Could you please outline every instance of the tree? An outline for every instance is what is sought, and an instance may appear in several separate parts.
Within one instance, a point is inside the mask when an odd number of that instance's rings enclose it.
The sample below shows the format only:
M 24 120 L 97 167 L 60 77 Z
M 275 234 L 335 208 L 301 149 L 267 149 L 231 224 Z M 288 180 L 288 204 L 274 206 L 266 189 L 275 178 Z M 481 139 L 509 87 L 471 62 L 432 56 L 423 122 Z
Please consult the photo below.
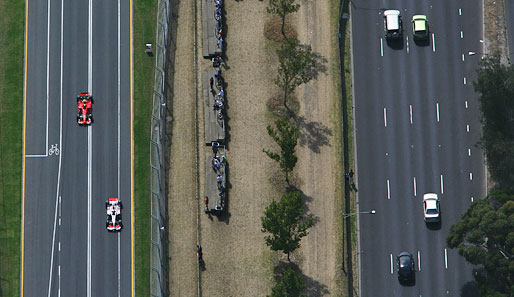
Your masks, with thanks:
M 495 296 L 495 293 L 508 293 L 512 295 L 514 287 L 514 224 L 514 196 L 503 191 L 495 190 L 487 198 L 474 201 L 462 216 L 460 221 L 451 227 L 447 240 L 447 245 L 451 248 L 458 248 L 459 254 L 465 257 L 467 261 L 475 265 L 482 265 L 486 273 L 480 282 L 483 288 L 487 288 L 487 296 Z M 496 196 L 501 196 L 501 199 L 497 199 Z M 499 204 L 499 200 L 505 201 Z
M 309 82 L 313 78 L 315 65 L 315 61 L 312 53 L 312 49 L 310 45 L 303 47 L 301 46 L 296 38 L 288 38 L 280 47 L 277 52 L 279 63 L 278 75 L 274 83 L 284 91 L 283 104 L 287 109 L 287 99 L 288 95 L 294 92 L 295 88 L 301 84 Z
M 279 119 L 275 121 L 276 130 L 269 125 L 268 124 L 267 129 L 268 133 L 279 146 L 281 149 L 280 153 L 273 152 L 263 149 L 263 153 L 264 152 L 272 159 L 278 162 L 282 170 L 286 176 L 286 182 L 289 184 L 288 174 L 294 169 L 297 161 L 295 146 L 296 148 L 298 137 L 298 128 L 290 123 L 284 119 Z
M 290 253 L 300 247 L 300 239 L 308 234 L 308 229 L 314 224 L 312 217 L 302 215 L 304 211 L 303 202 L 299 191 L 294 191 L 286 194 L 281 198 L 279 202 L 273 201 L 270 204 L 265 210 L 264 216 L 261 217 L 262 229 L 260 230 L 264 233 L 271 233 L 271 235 L 264 236 L 266 243 L 272 250 L 276 251 L 280 250 L 287 255 L 288 261 L 290 261 Z
M 474 82 L 474 88 L 480 95 L 479 99 L 483 132 L 480 143 L 482 148 L 484 149 L 492 178 L 499 184 L 500 188 L 511 191 L 514 191 L 514 156 L 514 119 L 514 67 L 501 64 L 499 57 L 495 56 L 490 56 L 481 61 L 478 71 L 477 81 Z
M 267 297 L 304 297 L 306 296 L 299 293 L 304 289 L 306 285 L 301 276 L 296 274 L 293 269 L 288 269 L 283 273 L 281 281 L 276 284 L 272 289 L 272 294 Z
M 295 0 L 269 0 L 269 7 L 267 7 L 267 11 L 268 13 L 272 13 L 277 15 L 281 18 L 282 22 L 281 30 L 283 35 L 285 39 L 286 37 L 284 28 L 285 26 L 285 19 L 288 13 L 298 12 L 300 5 L 298 4 L 294 4 Z

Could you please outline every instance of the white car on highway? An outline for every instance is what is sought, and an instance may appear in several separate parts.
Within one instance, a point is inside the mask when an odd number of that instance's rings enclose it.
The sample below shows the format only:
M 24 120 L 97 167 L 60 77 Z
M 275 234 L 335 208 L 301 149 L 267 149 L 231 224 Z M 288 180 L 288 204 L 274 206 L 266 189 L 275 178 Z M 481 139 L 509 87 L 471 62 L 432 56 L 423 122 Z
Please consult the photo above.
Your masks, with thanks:
M 434 193 L 427 193 L 423 195 L 423 199 L 424 217 L 425 222 L 436 222 L 436 223 L 440 221 L 440 211 L 438 195 Z

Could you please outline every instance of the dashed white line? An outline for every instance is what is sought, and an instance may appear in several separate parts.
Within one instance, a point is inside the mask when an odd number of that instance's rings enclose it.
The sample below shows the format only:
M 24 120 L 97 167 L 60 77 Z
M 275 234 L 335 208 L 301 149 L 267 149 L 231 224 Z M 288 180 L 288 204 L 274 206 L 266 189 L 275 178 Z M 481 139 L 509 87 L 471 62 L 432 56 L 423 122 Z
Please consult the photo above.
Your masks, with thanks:
M 468 109 L 468 102 L 466 99 L 465 104 L 465 108 Z
M 472 203 L 474 201 L 474 197 L 472 195 L 470 199 Z
M 466 126 L 466 130 L 469 134 L 470 129 L 469 124 L 467 124 Z
M 472 149 L 468 148 L 468 156 L 471 156 L 471 150 Z
M 463 84 L 466 85 L 467 85 L 467 80 L 465 76 L 463 79 Z
M 413 124 L 413 118 L 412 105 L 409 105 L 409 108 L 410 112 L 409 110 L 410 114 L 410 123 Z
M 463 31 L 460 31 L 460 37 L 462 40 L 463 36 Z
M 393 257 L 391 253 L 390 256 L 390 273 L 393 274 Z
M 58 269 L 58 297 L 60 297 L 60 292 L 61 290 L 60 285 L 61 281 L 60 274 L 61 276 L 60 270 L 61 272 L 61 267 L 59 264 Z
M 442 195 L 444 192 L 444 185 L 443 180 L 443 176 L 441 173 L 440 178 L 441 193 Z
M 469 174 L 469 178 L 471 182 L 473 179 L 473 175 L 471 171 Z
M 465 60 L 465 56 L 463 53 L 461 56 L 462 61 L 464 62 Z
M 417 252 L 418 260 L 418 271 L 421 271 L 421 264 L 420 255 L 420 251 Z
M 384 39 L 380 38 L 380 51 L 382 58 L 383 56 L 383 40 Z
M 413 177 L 413 182 L 414 196 L 418 195 L 417 194 L 416 179 L 416 177 Z
M 388 178 L 387 180 L 387 196 L 389 200 L 390 198 L 390 182 Z
M 58 250 L 60 253 L 61 249 L 61 243 L 59 240 L 58 245 Z
M 409 43 L 409 39 L 407 35 L 406 38 L 406 50 L 408 54 L 410 52 Z
M 440 104 L 436 103 L 436 108 L 437 118 L 437 122 L 441 121 L 440 120 L 439 109 L 439 105 Z
M 384 110 L 384 126 L 387 127 L 387 112 L 385 107 Z
M 447 249 L 445 247 L 444 251 L 445 265 L 446 270 L 448 267 L 447 253 Z
M 435 36 L 433 32 L 432 35 L 432 48 L 434 53 L 436 51 L 435 38 Z
M 459 9 L 459 16 L 463 15 L 462 14 L 462 11 L 460 7 Z

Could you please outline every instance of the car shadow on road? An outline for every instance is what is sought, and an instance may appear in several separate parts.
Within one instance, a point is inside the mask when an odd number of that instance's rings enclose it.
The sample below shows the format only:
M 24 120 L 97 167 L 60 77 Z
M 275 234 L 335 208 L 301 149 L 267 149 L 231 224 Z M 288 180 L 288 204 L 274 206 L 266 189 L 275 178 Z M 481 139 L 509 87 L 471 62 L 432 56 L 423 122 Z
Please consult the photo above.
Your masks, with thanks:
M 394 50 L 403 50 L 404 48 L 404 39 L 402 38 L 398 40 L 390 40 L 386 39 L 386 43 L 388 47 Z
M 305 288 L 302 293 L 308 297 L 318 297 L 330 295 L 330 291 L 328 289 L 327 285 L 324 284 L 302 273 L 302 272 L 298 265 L 292 262 L 280 261 L 274 268 L 274 278 L 276 282 L 280 282 L 283 274 L 286 270 L 291 269 L 298 275 L 300 275 L 305 283 Z

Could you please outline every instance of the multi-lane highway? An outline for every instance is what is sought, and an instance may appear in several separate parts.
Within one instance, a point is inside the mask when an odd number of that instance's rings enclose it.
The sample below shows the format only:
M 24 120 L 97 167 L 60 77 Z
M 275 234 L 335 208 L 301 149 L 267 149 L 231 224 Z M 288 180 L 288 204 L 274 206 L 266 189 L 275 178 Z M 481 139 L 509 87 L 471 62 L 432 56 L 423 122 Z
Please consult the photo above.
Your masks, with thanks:
M 21 296 L 134 296 L 132 197 L 132 122 L 131 11 L 132 1 L 108 1 L 46 0 L 48 1 L 26 1 L 25 97 L 22 253 Z M 105 227 L 106 215 L 105 202 L 110 197 L 119 197 L 123 202 L 123 230 L 119 233 L 108 233 Z M 76 122 L 77 106 L 76 96 L 81 92 L 90 92 L 94 98 L 93 111 L 94 123 L 88 127 L 79 127 Z
M 358 198 L 360 211 L 375 209 L 377 214 L 359 216 L 360 236 L 359 259 L 361 297 L 388 296 L 477 296 L 473 281 L 472 268 L 456 250 L 447 249 L 445 242 L 450 226 L 457 222 L 472 200 L 484 197 L 486 189 L 483 153 L 477 146 L 480 136 L 479 108 L 472 84 L 480 55 L 468 56 L 469 51 L 482 52 L 482 1 L 427 1 L 401 0 L 376 2 L 355 0 L 351 3 L 356 135 Z M 384 38 L 383 12 L 386 8 L 401 10 L 404 27 L 403 41 L 389 45 Z M 440 226 L 430 227 L 423 222 L 422 195 L 428 192 L 437 192 L 441 201 L 442 222 Z M 396 255 L 404 251 L 412 253 L 415 259 L 415 284 L 403 287 L 397 280 L 395 262 Z M 411 19 L 414 14 L 423 14 L 428 17 L 430 32 L 428 44 L 420 45 L 413 42 Z

